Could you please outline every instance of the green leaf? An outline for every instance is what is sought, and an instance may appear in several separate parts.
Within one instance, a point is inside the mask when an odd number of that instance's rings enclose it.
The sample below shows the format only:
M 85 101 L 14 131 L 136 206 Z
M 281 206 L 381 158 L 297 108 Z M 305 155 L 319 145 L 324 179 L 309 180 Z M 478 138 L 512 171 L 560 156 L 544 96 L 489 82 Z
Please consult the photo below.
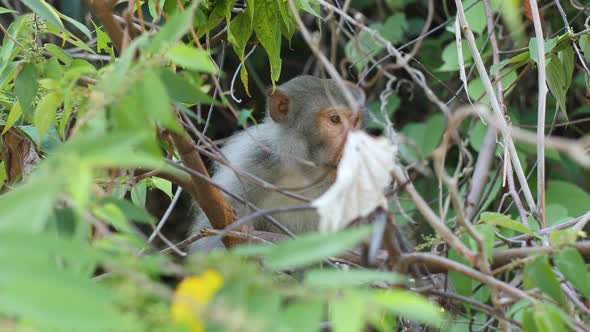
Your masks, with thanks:
M 7 118 L 6 123 L 2 132 L 3 136 L 8 130 L 14 126 L 14 125 L 20 118 L 22 114 L 22 109 L 19 102 L 17 101 L 13 106 Z
M 214 2 L 215 6 L 211 12 L 207 20 L 205 25 L 201 26 L 197 32 L 198 36 L 202 36 L 204 33 L 208 33 L 214 28 L 225 18 L 229 27 L 229 21 L 231 17 L 231 10 L 236 2 L 236 0 L 218 0 Z
M 558 53 L 559 59 L 564 69 L 565 75 L 565 91 L 567 92 L 571 84 L 575 66 L 574 51 L 572 45 L 568 44 Z
M 524 310 L 522 317 L 522 324 L 525 332 L 537 332 L 537 326 L 534 319 L 534 311 L 532 307 L 529 307 Z
M 372 227 L 362 227 L 360 228 L 350 229 L 335 233 L 306 235 L 296 239 L 282 242 L 277 245 L 266 257 L 266 261 L 269 267 L 276 270 L 290 269 L 309 265 L 320 261 L 329 257 L 337 255 L 346 251 L 352 248 L 368 236 L 372 232 Z
M 584 54 L 584 59 L 585 57 L 586 62 L 590 63 L 590 34 L 586 34 L 581 36 L 580 35 L 579 42 L 580 48 L 581 48 Z
M 141 106 L 139 107 L 142 109 L 153 119 L 165 127 L 176 131 L 180 130 L 179 126 L 172 111 L 170 101 L 167 90 L 157 74 L 153 70 L 149 70 L 144 73 L 143 78 L 138 85 L 138 94 Z
M 248 78 L 248 74 L 247 69 L 245 65 L 243 65 L 240 70 L 240 77 L 246 93 L 247 93 L 248 96 L 251 96 L 249 90 Z
M 207 51 L 182 44 L 177 44 L 168 51 L 166 55 L 171 62 L 185 68 L 199 72 L 212 73 L 216 73 L 216 68 L 210 59 Z
M 451 270 L 449 273 L 449 278 L 454 288 L 457 292 L 459 294 L 467 297 L 471 297 L 475 281 L 465 275 Z M 461 264 L 465 265 L 469 265 L 466 259 L 455 250 L 451 249 L 448 254 L 449 259 Z M 463 239 L 467 237 L 467 235 L 463 235 Z
M 490 69 L 490 75 L 494 74 L 497 71 L 502 69 L 506 66 L 510 64 L 515 64 L 514 68 L 518 68 L 525 64 L 529 61 L 530 57 L 530 52 L 526 51 L 512 57 L 513 58 L 508 58 L 503 60 L 498 63 L 491 66 Z
M 590 195 L 582 189 L 574 184 L 563 181 L 555 180 L 551 180 L 547 182 L 546 193 L 546 199 L 547 205 L 552 204 L 557 204 L 562 206 L 568 210 L 568 215 L 574 217 L 579 216 L 587 212 L 590 205 Z
M 2 184 L 6 181 L 7 177 L 5 166 L 3 161 L 0 161 L 0 183 Z
M 30 139 L 35 143 L 35 145 L 41 148 L 41 150 L 47 152 L 53 149 L 56 145 L 60 144 L 60 140 L 54 127 L 50 127 L 49 131 L 47 133 L 44 137 L 40 138 L 38 134 L 38 130 L 36 126 L 30 125 L 22 125 L 17 127 L 21 132 L 25 133 L 28 137 Z
M 530 229 L 523 225 L 523 224 L 513 220 L 509 217 L 505 215 L 497 213 L 487 212 L 482 212 L 480 219 L 481 222 L 489 223 L 503 228 L 512 230 L 523 234 L 527 234 L 538 238 L 542 238 Z
M 547 77 L 546 79 L 549 89 L 557 101 L 559 106 L 565 115 L 567 114 L 566 109 L 566 74 L 564 68 L 559 60 L 558 56 L 553 55 L 550 59 L 546 66 L 547 73 Z
M 280 76 L 282 63 L 280 55 L 281 45 L 281 28 L 278 8 L 276 0 L 256 0 L 254 7 L 254 30 L 256 33 L 258 39 L 266 51 L 269 59 L 271 72 L 271 79 L 274 87 Z
M 393 289 L 377 293 L 375 298 L 376 302 L 388 310 L 392 311 L 394 313 L 410 320 L 428 324 L 434 326 L 441 324 L 444 321 L 445 317 L 441 308 L 421 296 L 411 292 L 399 289 Z
M 576 248 L 565 248 L 554 254 L 553 256 L 555 264 L 565 278 L 571 282 L 579 292 L 581 292 L 586 298 L 590 298 L 590 277 L 584 260 Z
M 367 65 L 368 63 L 368 55 L 373 55 L 379 53 L 385 46 L 369 33 L 365 31 L 361 31 L 357 39 L 349 40 L 345 48 L 345 53 L 347 57 L 355 66 L 359 72 L 363 70 Z M 371 29 L 375 26 L 371 25 Z
M 158 177 L 152 177 L 151 180 L 152 185 L 163 192 L 171 199 L 173 198 L 172 187 L 172 183 L 168 180 L 163 179 Z
M 307 286 L 325 288 L 343 288 L 352 286 L 365 285 L 377 282 L 385 282 L 391 284 L 406 284 L 407 278 L 396 273 L 371 270 L 345 270 L 323 269 L 316 269 L 306 272 L 304 281 Z
M 496 201 L 496 196 L 497 198 L 501 188 L 501 180 L 496 180 L 498 181 L 492 182 L 490 181 L 485 187 L 484 192 L 488 193 L 489 192 L 490 193 L 488 198 L 482 205 L 481 210 L 483 210 L 487 209 L 490 205 Z M 493 179 L 494 175 L 493 176 L 494 172 L 490 174 L 490 179 Z
M 249 257 L 260 256 L 266 256 L 270 254 L 274 250 L 273 246 L 266 244 L 248 244 L 244 245 L 237 246 L 231 249 L 231 252 L 239 256 Z
M 290 6 L 288 1 L 277 1 L 279 12 L 282 19 L 280 22 L 282 35 L 288 40 L 291 40 L 296 28 L 296 23 L 293 16 L 291 12 Z
M 39 79 L 39 70 L 34 64 L 30 63 L 24 63 L 15 81 L 15 90 L 17 97 L 24 112 L 27 114 L 32 110 L 32 105 L 38 89 L 39 85 L 38 81 Z
M 289 327 L 291 332 L 308 331 L 313 331 L 317 330 L 324 315 L 324 306 L 322 302 L 318 301 L 296 301 L 298 302 L 291 303 L 283 310 L 280 317 L 280 321 Z
M 238 125 L 243 127 L 244 126 L 247 124 L 247 121 L 252 115 L 253 110 L 249 109 L 243 109 L 245 110 L 240 110 L 238 113 Z
M 281 300 L 282 302 L 281 296 L 276 292 L 269 292 L 265 289 L 261 288 L 254 289 L 250 288 L 247 295 L 248 309 L 248 313 L 254 317 L 261 316 L 269 317 L 267 316 L 276 317 L 280 314 L 279 308 L 280 310 Z
M 71 116 L 74 110 L 74 107 L 72 98 L 71 93 L 67 92 L 64 96 L 63 109 L 58 125 L 57 131 L 59 136 L 63 139 L 66 135 L 66 129 L 70 123 Z
M 111 331 L 120 327 L 122 323 L 121 317 L 114 309 L 113 297 L 106 288 L 95 282 L 81 279 L 51 267 L 42 268 L 33 266 L 26 268 L 15 264 L 11 266 L 4 265 L 3 273 L 0 277 L 0 311 L 8 314 L 21 316 L 23 320 L 40 329 L 52 331 L 73 331 L 84 325 L 84 331 Z
M 409 161 L 416 161 L 420 159 L 420 157 L 428 157 L 438 145 L 444 132 L 444 117 L 440 114 L 435 114 L 428 119 L 425 123 L 411 123 L 407 125 L 402 129 L 402 133 L 412 140 L 415 144 L 405 144 L 400 147 L 400 153 L 402 157 Z
M 403 37 L 405 33 L 408 29 L 408 24 L 404 13 L 395 13 L 387 18 L 381 25 L 381 23 L 373 24 L 371 27 L 378 31 L 380 35 L 389 41 L 394 44 L 401 42 Z
M 149 45 L 147 49 L 148 53 L 157 53 L 162 50 L 167 49 L 166 45 L 174 43 L 182 37 L 189 29 L 191 27 L 193 15 L 197 2 L 194 2 L 183 11 L 177 11 L 158 32 Z
M 202 103 L 203 104 L 211 104 L 213 101 L 210 96 L 201 91 L 198 87 L 189 82 L 182 73 L 174 73 L 168 69 L 161 69 L 160 73 L 160 77 L 165 86 L 170 98 L 178 102 L 194 104 Z
M 59 30 L 59 31 L 66 32 L 62 22 L 61 21 L 59 16 L 59 12 L 56 10 L 44 0 L 21 0 L 24 4 L 36 13 L 42 18 Z
M 495 236 L 493 228 L 488 224 L 481 224 L 475 226 L 476 231 L 482 236 L 483 240 L 483 250 L 486 256 L 491 264 L 493 253 L 493 249 L 495 240 Z M 470 246 L 473 250 L 477 250 L 477 245 L 475 241 L 472 237 L 468 239 L 474 243 Z
M 177 169 L 163 162 L 162 157 L 159 151 L 149 154 L 142 150 L 145 146 L 147 139 L 152 137 L 153 133 L 149 130 L 145 131 L 113 131 L 105 135 L 97 135 L 89 134 L 76 136 L 61 146 L 55 152 L 53 156 L 58 156 L 62 153 L 67 154 L 72 154 L 80 157 L 83 161 L 96 168 L 110 167 L 133 168 L 147 168 L 160 169 L 164 172 L 180 173 Z
M 536 155 L 536 146 L 519 142 L 516 142 L 515 145 L 517 149 L 518 152 L 524 152 L 525 154 Z M 546 159 L 551 159 L 561 163 L 562 160 L 559 151 L 555 149 L 549 148 L 546 147 L 545 151 L 545 155 Z
M 486 18 L 485 10 L 483 2 L 476 0 L 468 0 L 464 1 L 463 5 L 465 8 L 469 8 L 469 10 L 465 12 L 466 19 L 471 29 L 474 33 L 480 34 L 485 31 L 486 25 L 486 20 L 481 18 Z
M 70 34 L 69 32 L 66 34 L 60 32 L 60 31 L 56 30 L 50 26 L 48 26 L 48 32 L 50 32 L 57 35 L 61 38 L 65 39 L 68 42 L 94 55 L 96 54 L 86 43 L 74 35 Z
M 71 24 L 84 34 L 88 39 L 92 39 L 92 34 L 88 28 L 83 24 L 74 19 L 63 14 L 59 12 L 57 12 L 60 18 L 70 23 Z
M 72 168 L 76 168 L 74 171 L 73 169 L 69 178 L 70 180 L 68 184 L 68 192 L 74 201 L 76 206 L 82 209 L 87 207 L 91 200 L 91 195 L 93 191 L 94 179 L 92 169 L 90 166 L 85 163 L 80 163 L 76 161 L 72 161 Z
M 469 82 L 468 86 L 469 94 L 472 99 L 476 100 L 482 97 L 480 101 L 482 103 L 489 104 L 489 98 L 484 88 L 480 77 L 477 77 Z M 517 78 L 517 74 L 514 68 L 509 69 L 501 71 L 501 79 L 504 90 L 515 82 Z M 512 88 L 504 94 L 509 95 L 513 90 Z
M 44 77 L 52 80 L 57 83 L 55 87 L 55 88 L 59 88 L 59 81 L 63 79 L 63 69 L 59 63 L 58 59 L 56 57 L 52 57 L 47 60 L 47 61 L 43 66 L 43 75 Z
M 131 189 L 131 198 L 133 203 L 137 206 L 141 207 L 145 207 L 146 201 L 147 189 L 147 185 L 145 180 L 138 183 L 134 186 Z
M 573 219 L 572 217 L 568 216 L 568 212 L 566 208 L 558 204 L 547 204 L 545 214 L 547 225 L 550 226 L 556 225 L 560 223 L 569 219 Z
M 0 64 L 0 88 L 1 90 L 5 90 L 7 88 L 8 84 L 12 83 L 16 75 L 17 69 L 17 63 L 13 62 L 8 62 L 3 68 Z
M 48 43 L 47 42 L 44 46 L 47 52 L 48 52 L 53 56 L 66 65 L 71 65 L 69 64 L 73 61 L 72 60 L 71 56 L 60 47 L 56 45 Z
M 249 14 L 252 22 L 254 21 L 254 10 L 255 0 L 246 0 L 247 8 L 253 9 L 248 11 Z
M 525 278 L 524 278 L 526 290 L 535 287 L 537 287 L 556 301 L 561 305 L 566 306 L 565 299 L 560 287 L 560 284 L 556 276 L 548 262 L 547 256 L 540 256 L 525 266 L 524 273 Z
M 159 8 L 156 8 L 156 1 L 154 0 L 150 1 L 148 1 L 148 8 L 150 15 L 152 18 L 156 18 L 158 16 L 158 12 L 160 12 L 161 13 L 163 9 L 165 4 L 165 0 L 159 0 Z
M 537 46 L 536 37 L 535 39 L 534 37 L 530 39 L 528 47 L 529 47 L 529 51 L 530 57 L 535 63 L 538 63 L 538 57 Z M 557 44 L 557 39 L 553 38 L 544 41 L 544 47 L 545 55 L 546 55 L 552 51 L 553 49 Z
M 366 313 L 367 304 L 365 299 L 352 293 L 353 294 L 349 294 L 330 303 L 329 311 L 332 330 L 336 332 L 355 332 L 362 331 L 363 329 Z
M 443 65 L 436 69 L 439 71 L 446 72 L 454 72 L 459 70 L 460 66 L 458 59 L 458 53 L 457 42 L 453 41 L 446 45 L 442 52 Z M 472 57 L 466 40 L 461 40 L 461 46 L 463 57 L 463 61 L 466 67 L 472 63 Z
M 85 243 L 69 237 L 63 238 L 49 232 L 33 233 L 29 231 L 13 231 L 2 229 L 0 232 L 0 265 L 5 267 L 9 264 L 13 264 L 15 268 L 22 267 L 29 269 L 42 266 L 46 267 L 55 266 L 55 258 L 57 254 L 65 265 L 60 263 L 60 268 L 64 271 L 71 271 L 77 269 L 76 265 L 88 263 L 97 263 L 101 256 L 95 251 L 94 251 Z M 14 259 L 13 252 L 18 252 L 19 256 L 17 260 Z M 33 246 L 29 245 L 32 243 L 36 244 Z
M 539 303 L 534 306 L 533 314 L 533 318 L 536 325 L 535 331 L 566 331 L 563 318 L 558 311 L 559 311 L 559 308 L 552 307 L 551 305 L 543 303 Z M 566 314 L 566 319 L 569 319 Z
M 128 89 L 129 79 L 132 74 L 131 72 L 133 67 L 134 58 L 137 53 L 139 48 L 147 42 L 148 34 L 144 34 L 133 40 L 129 46 L 125 48 L 117 60 L 111 65 L 112 67 L 110 71 L 103 75 L 96 86 L 96 88 L 104 93 L 108 96 L 117 95 Z
M 111 225 L 117 230 L 128 234 L 133 233 L 133 231 L 128 222 L 123 212 L 114 204 L 108 203 L 101 206 L 94 207 L 92 210 L 93 215 Z
M 0 196 L 0 212 L 0 231 L 7 229 L 15 229 L 31 231 L 40 231 L 43 227 L 52 210 L 54 203 L 61 188 L 60 184 L 55 177 L 46 177 L 45 179 L 37 178 L 20 187 L 14 189 L 8 193 Z
M 246 77 L 242 77 L 242 81 L 248 95 L 249 95 L 247 73 L 244 62 L 246 46 L 253 32 L 252 20 L 250 13 L 253 10 L 249 7 L 243 12 L 236 16 L 229 27 L 228 32 L 228 39 L 232 45 L 234 51 L 238 56 L 242 64 L 241 73 Z
M 34 117 L 34 123 L 37 129 L 39 139 L 43 139 L 43 138 L 48 131 L 51 125 L 55 123 L 56 119 L 56 115 L 57 109 L 60 105 L 62 101 L 60 97 L 57 92 L 51 92 L 46 95 L 42 99 L 37 106 Z
M 18 17 L 12 22 L 8 28 L 8 34 L 14 38 L 4 38 L 2 48 L 0 52 L 0 69 L 6 64 L 13 64 L 12 62 L 17 55 L 22 51 L 16 43 L 16 38 L 31 38 L 27 26 L 28 19 L 24 15 Z
M 92 21 L 92 23 L 95 29 L 97 38 L 97 43 L 96 48 L 98 53 L 104 52 L 114 57 L 114 51 L 112 46 L 112 42 L 109 36 L 104 32 Z M 108 44 L 110 43 L 111 45 Z
M 11 13 L 19 13 L 16 11 L 11 9 L 3 8 L 5 7 L 0 7 L 0 14 Z
M 315 16 L 320 19 L 323 19 L 317 10 L 316 10 L 312 7 L 311 7 L 309 3 L 312 2 L 318 5 L 317 0 L 294 0 L 294 2 L 297 8 L 305 11 Z
M 127 200 L 109 196 L 104 198 L 100 202 L 100 204 L 112 204 L 117 206 L 120 211 L 124 214 L 127 219 L 132 221 L 137 222 L 152 224 L 156 221 L 154 217 L 145 210 L 133 204 Z

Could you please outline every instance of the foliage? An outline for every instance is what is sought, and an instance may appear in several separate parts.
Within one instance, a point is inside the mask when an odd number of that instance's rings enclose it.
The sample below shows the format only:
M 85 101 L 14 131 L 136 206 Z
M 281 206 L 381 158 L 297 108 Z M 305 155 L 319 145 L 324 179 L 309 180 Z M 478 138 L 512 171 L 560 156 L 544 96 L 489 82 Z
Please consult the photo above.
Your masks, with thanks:
M 390 330 L 421 324 L 442 330 L 464 331 L 479 323 L 502 329 L 509 325 L 529 331 L 587 330 L 590 319 L 585 302 L 590 296 L 584 227 L 590 206 L 590 178 L 587 167 L 569 153 L 570 148 L 587 145 L 590 86 L 590 31 L 575 7 L 566 7 L 570 28 L 565 30 L 558 9 L 544 10 L 546 83 L 550 92 L 544 134 L 558 143 L 546 145 L 544 210 L 531 208 L 520 190 L 537 187 L 538 151 L 525 141 L 515 143 L 518 159 L 529 181 L 522 182 L 507 167 L 509 141 L 500 135 L 489 153 L 492 167 L 478 178 L 472 174 L 485 148 L 486 131 L 495 125 L 475 116 L 460 123 L 456 132 L 449 130 L 453 120 L 439 108 L 441 104 L 491 103 L 484 82 L 491 77 L 502 82 L 507 124 L 524 129 L 537 126 L 537 69 L 540 59 L 525 1 L 491 0 L 491 13 L 508 33 L 495 35 L 509 52 L 501 52 L 501 61 L 494 63 L 483 0 L 462 2 L 489 77 L 478 75 L 468 40 L 455 38 L 455 7 L 450 1 L 438 7 L 427 1 L 388 1 L 356 0 L 343 8 L 324 1 L 306 0 L 129 1 L 115 6 L 111 11 L 132 25 L 123 24 L 125 41 L 120 46 L 104 19 L 76 1 L 4 1 L 0 10 L 3 38 L 0 50 L 0 266 L 0 330 L 29 331 L 313 331 L 327 325 L 333 331 Z M 404 193 L 406 183 L 391 188 L 390 215 L 413 243 L 424 242 L 447 251 L 443 261 L 428 267 L 447 269 L 450 289 L 439 292 L 401 263 L 417 257 L 404 252 L 397 262 L 386 244 L 376 270 L 370 254 L 373 244 L 388 241 L 378 223 L 330 234 L 310 234 L 272 246 L 259 244 L 181 258 L 173 256 L 170 243 L 147 240 L 188 173 L 174 162 L 183 159 L 170 136 L 199 131 L 217 140 L 260 119 L 267 81 L 274 89 L 279 81 L 314 66 L 316 73 L 323 73 L 322 63 L 309 56 L 311 47 L 320 49 L 348 79 L 361 82 L 368 94 L 366 128 L 374 133 L 392 134 L 400 145 L 400 162 L 407 165 L 416 194 Z M 458 239 L 455 244 L 426 225 L 431 214 Z M 420 72 L 419 79 L 390 53 L 394 46 L 411 55 L 408 66 Z M 227 94 L 254 96 L 258 101 L 236 107 Z M 482 194 L 470 207 L 466 198 L 477 181 L 483 181 Z M 317 40 L 301 38 L 298 16 Z M 504 253 L 515 253 L 500 266 L 494 264 Z M 354 264 L 336 258 L 368 256 Z M 459 78 L 461 71 L 470 72 L 464 85 Z M 233 85 L 238 71 L 243 87 Z M 444 146 L 441 168 L 435 163 Z M 226 54 L 226 42 L 230 43 L 234 53 Z M 211 141 L 197 137 L 198 145 Z M 367 245 L 366 256 L 357 252 Z M 462 248 L 478 255 L 468 256 Z

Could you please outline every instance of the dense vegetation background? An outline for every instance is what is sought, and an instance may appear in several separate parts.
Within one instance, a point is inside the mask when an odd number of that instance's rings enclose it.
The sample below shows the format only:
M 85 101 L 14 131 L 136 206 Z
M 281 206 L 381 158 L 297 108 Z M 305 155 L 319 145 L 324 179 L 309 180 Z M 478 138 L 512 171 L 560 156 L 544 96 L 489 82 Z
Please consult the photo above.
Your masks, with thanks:
M 465 331 L 516 330 L 537 331 L 590 330 L 590 279 L 585 261 L 590 259 L 590 245 L 584 232 L 590 216 L 590 69 L 590 4 L 572 0 L 211 0 L 197 1 L 175 0 L 1 0 L 0 9 L 1 46 L 0 51 L 0 331 L 357 331 L 426 330 Z M 357 222 L 363 226 L 335 233 L 306 235 L 270 246 L 267 241 L 234 231 L 225 235 L 229 245 L 246 241 L 263 243 L 186 257 L 186 245 L 205 235 L 216 235 L 234 221 L 219 190 L 209 183 L 204 166 L 220 158 L 217 149 L 231 133 L 262 120 L 267 89 L 302 73 L 325 77 L 339 76 L 360 85 L 367 94 L 367 130 L 399 144 L 399 165 L 387 194 L 390 211 L 379 211 Z M 198 200 L 215 227 L 205 234 L 189 235 L 191 201 Z M 400 232 L 416 249 L 405 252 L 396 235 Z

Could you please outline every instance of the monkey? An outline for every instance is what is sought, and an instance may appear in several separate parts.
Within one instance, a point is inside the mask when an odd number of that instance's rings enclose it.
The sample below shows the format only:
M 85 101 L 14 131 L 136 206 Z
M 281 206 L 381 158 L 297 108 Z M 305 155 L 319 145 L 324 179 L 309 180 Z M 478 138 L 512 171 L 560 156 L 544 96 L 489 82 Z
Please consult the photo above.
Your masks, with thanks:
M 323 79 L 311 76 L 298 76 L 278 86 L 274 92 L 268 91 L 266 115 L 262 122 L 230 137 L 220 152 L 234 169 L 249 173 L 265 181 L 285 189 L 300 188 L 295 193 L 310 199 L 318 198 L 335 180 L 336 169 L 340 160 L 348 130 L 361 128 L 365 101 L 365 92 L 351 82 L 345 81 L 345 86 L 357 105 L 348 105 L 346 96 L 334 79 Z M 265 189 L 252 181 L 238 175 L 231 168 L 215 162 L 212 181 L 231 192 L 244 198 L 261 209 L 273 208 L 294 205 L 302 205 L 301 201 L 279 192 Z M 317 230 L 319 217 L 314 210 L 282 213 L 274 216 L 280 223 L 296 235 Z M 221 242 L 213 243 L 210 238 L 203 238 L 191 245 L 189 252 L 211 249 L 222 246 Z M 225 194 L 225 197 L 232 206 L 240 218 L 252 213 L 250 208 Z M 195 219 L 193 230 L 194 234 L 205 228 L 211 227 L 205 215 L 199 210 Z M 267 220 L 261 218 L 253 223 L 254 230 L 276 232 L 279 230 Z

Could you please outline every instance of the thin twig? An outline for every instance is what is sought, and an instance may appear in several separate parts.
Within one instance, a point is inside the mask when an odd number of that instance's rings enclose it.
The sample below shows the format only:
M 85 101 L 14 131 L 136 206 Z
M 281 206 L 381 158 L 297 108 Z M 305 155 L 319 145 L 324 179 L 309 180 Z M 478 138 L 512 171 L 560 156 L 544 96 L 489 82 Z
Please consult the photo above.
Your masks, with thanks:
M 448 300 L 460 302 L 464 303 L 469 305 L 501 320 L 505 320 L 509 322 L 518 328 L 522 328 L 520 323 L 512 319 L 507 317 L 501 312 L 494 308 L 477 301 L 473 299 L 450 292 L 446 292 L 434 289 L 428 289 L 423 292 L 428 294 L 437 296 Z
M 401 258 L 400 263 L 403 270 L 407 269 L 410 265 L 418 263 L 424 263 L 430 266 L 441 268 L 445 270 L 451 270 L 462 274 L 489 286 L 497 289 L 518 300 L 526 299 L 536 303 L 535 299 L 525 292 L 517 288 L 474 269 L 444 257 L 431 254 L 421 253 L 412 253 L 410 254 L 404 254 Z
M 533 20 L 536 39 L 537 52 L 538 86 L 537 140 L 537 213 L 542 227 L 546 227 L 545 212 L 545 132 L 544 127 L 545 123 L 546 103 L 547 88 L 546 79 L 546 67 L 545 54 L 544 39 L 539 11 L 537 3 L 537 0 L 529 0 L 530 8 Z
M 427 221 L 447 243 L 469 261 L 474 262 L 476 255 L 459 240 L 458 238 L 433 211 L 428 204 L 417 191 L 407 176 L 404 170 L 400 167 L 396 166 L 393 171 L 393 176 L 396 182 L 404 184 L 403 189 L 408 194 L 409 198 L 413 201 L 417 208 Z

